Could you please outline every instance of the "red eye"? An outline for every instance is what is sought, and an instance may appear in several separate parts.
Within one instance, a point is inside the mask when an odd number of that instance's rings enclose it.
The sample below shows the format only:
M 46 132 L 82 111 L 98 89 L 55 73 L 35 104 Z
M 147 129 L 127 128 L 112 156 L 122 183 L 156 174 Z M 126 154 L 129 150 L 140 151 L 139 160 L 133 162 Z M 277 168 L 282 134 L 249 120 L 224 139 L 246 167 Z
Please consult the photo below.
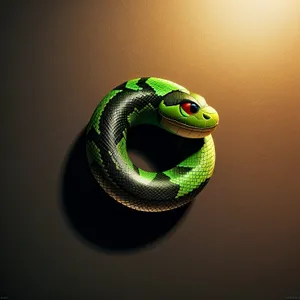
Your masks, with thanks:
M 189 102 L 185 102 L 181 104 L 182 109 L 187 113 L 191 115 L 191 114 L 195 114 L 196 113 L 199 111 L 199 106 L 197 104 Z

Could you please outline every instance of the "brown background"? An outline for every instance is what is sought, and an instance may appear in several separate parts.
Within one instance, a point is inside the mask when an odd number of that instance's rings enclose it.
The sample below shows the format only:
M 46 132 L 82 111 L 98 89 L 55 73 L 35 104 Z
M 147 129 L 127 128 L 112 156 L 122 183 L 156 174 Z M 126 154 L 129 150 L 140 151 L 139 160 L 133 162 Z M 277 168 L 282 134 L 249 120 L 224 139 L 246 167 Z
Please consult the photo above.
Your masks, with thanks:
M 1 216 L 0 295 L 16 299 L 277 299 L 300 295 L 300 234 L 299 160 L 300 38 L 299 1 L 286 1 L 292 8 L 287 12 L 282 9 L 270 26 L 261 19 L 253 22 L 238 12 L 234 15 L 224 1 L 128 1 L 59 1 L 59 4 L 1 1 L 1 168 L 2 172 L 0 212 Z M 216 169 L 212 180 L 189 209 L 160 217 L 142 217 L 118 208 L 95 210 L 78 223 L 69 220 L 80 217 L 81 207 L 72 208 L 72 199 L 91 201 L 90 177 L 84 178 L 77 167 L 84 168 L 83 148 L 73 146 L 97 104 L 109 90 L 126 80 L 142 76 L 155 76 L 172 80 L 204 96 L 220 115 L 220 127 L 214 134 L 217 153 Z M 128 236 L 116 235 L 125 226 Z M 100 223 L 88 221 L 98 217 Z M 114 236 L 110 236 L 112 225 Z

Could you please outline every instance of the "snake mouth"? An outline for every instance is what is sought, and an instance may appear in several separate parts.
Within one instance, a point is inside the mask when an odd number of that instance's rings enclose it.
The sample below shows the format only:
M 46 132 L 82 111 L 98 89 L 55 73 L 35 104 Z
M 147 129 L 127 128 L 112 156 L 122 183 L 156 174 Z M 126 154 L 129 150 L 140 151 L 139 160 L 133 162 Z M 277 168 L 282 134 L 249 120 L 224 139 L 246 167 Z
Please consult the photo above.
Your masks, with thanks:
M 219 123 L 218 122 L 215 126 L 203 128 L 200 128 L 184 124 L 175 120 L 166 117 L 162 115 L 161 116 L 161 125 L 167 130 L 177 135 L 188 138 L 202 138 L 210 134 L 215 130 Z

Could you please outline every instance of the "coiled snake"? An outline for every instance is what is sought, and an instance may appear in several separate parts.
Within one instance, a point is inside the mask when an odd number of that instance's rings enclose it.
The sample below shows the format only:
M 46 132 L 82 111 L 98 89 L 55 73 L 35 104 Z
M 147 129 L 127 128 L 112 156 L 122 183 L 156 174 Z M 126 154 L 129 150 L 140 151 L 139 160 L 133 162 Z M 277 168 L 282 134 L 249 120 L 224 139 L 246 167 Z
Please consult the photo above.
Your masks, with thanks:
M 125 206 L 142 211 L 156 212 L 174 209 L 191 201 L 205 186 L 213 174 L 215 163 L 215 151 L 213 139 L 211 135 L 219 123 L 219 116 L 215 109 L 207 105 L 206 100 L 198 94 L 192 93 L 182 86 L 168 80 L 152 77 L 144 77 L 127 81 L 110 91 L 97 106 L 88 124 L 86 132 L 86 147 L 89 166 L 95 178 L 106 193 Z M 129 158 L 126 146 L 127 132 L 130 127 L 145 123 L 158 126 L 177 135 L 189 138 L 198 138 L 203 139 L 203 146 L 197 151 L 172 168 L 161 172 L 152 172 L 143 170 L 135 166 Z

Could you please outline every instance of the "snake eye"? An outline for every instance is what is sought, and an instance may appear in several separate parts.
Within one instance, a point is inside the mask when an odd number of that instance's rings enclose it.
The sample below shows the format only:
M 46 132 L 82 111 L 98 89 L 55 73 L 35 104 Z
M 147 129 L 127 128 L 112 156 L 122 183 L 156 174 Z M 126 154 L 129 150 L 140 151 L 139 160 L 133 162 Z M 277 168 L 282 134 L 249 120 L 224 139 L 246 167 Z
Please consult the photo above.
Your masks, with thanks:
M 192 114 L 194 114 L 198 112 L 199 110 L 199 106 L 197 104 L 190 102 L 185 102 L 181 104 L 181 108 L 187 113 L 191 115 Z

